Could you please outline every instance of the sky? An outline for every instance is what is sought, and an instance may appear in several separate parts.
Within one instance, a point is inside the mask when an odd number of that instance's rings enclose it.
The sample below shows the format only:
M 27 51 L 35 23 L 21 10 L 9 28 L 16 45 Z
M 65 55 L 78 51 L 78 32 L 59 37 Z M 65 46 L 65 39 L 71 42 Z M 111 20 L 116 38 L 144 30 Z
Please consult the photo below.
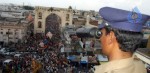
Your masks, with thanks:
M 53 7 L 68 8 L 70 6 L 72 6 L 73 9 L 82 10 L 92 10 L 99 11 L 100 8 L 107 6 L 121 9 L 125 10 L 132 11 L 133 8 L 137 7 L 142 14 L 145 14 L 150 15 L 150 0 L 0 0 L 0 4 L 10 3 L 15 4 L 21 5 L 25 4 L 23 5 L 39 6 Z

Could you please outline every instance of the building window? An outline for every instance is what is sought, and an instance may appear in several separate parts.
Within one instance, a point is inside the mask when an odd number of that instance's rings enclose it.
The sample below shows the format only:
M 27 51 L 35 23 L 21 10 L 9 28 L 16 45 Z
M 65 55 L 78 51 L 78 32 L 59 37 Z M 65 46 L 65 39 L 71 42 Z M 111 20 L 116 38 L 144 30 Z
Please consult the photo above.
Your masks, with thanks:
M 66 21 L 69 21 L 69 14 L 66 14 Z
M 38 16 L 40 20 L 41 18 L 42 20 L 42 13 L 40 11 L 38 15 L 40 16 Z
M 42 28 L 42 22 L 40 20 L 38 23 L 38 28 Z
M 69 24 L 70 23 L 66 23 L 65 26 L 68 26 Z
M 7 35 L 12 35 L 14 33 L 12 32 L 6 32 Z
M 8 33 L 10 32 L 6 32 L 6 35 L 10 34 Z
M 3 34 L 3 32 L 0 33 Z
M 74 24 L 74 21 L 71 23 Z

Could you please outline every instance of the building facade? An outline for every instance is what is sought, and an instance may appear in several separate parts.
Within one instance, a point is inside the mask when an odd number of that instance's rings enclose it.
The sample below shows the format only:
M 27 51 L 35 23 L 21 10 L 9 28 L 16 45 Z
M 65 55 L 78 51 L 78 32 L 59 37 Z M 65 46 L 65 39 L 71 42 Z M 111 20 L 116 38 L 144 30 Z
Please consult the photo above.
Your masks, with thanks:
M 29 32 L 29 26 L 33 20 L 32 16 L 33 12 L 33 10 L 27 10 L 22 7 L 24 6 L 19 6 L 11 4 L 7 5 L 0 5 L 0 46 L 3 42 L 5 44 L 6 42 L 6 44 L 10 42 L 11 42 L 17 43 L 18 41 L 23 42 L 24 42 L 25 38 L 26 35 L 27 37 L 27 32 Z
M 102 22 L 102 20 L 98 13 L 98 12 L 90 10 L 90 11 L 79 10 L 73 9 L 72 8 L 72 7 L 67 8 L 63 8 L 49 7 L 43 7 L 37 6 L 39 7 L 35 7 L 34 14 L 35 12 L 34 25 L 34 31 L 35 35 L 37 33 L 46 33 L 48 31 L 57 32 L 57 31 L 62 29 L 64 26 L 69 25 L 73 25 L 77 26 L 84 25 L 82 26 L 86 25 L 89 26 L 93 25 L 96 26 Z
M 11 42 L 17 43 L 18 41 L 23 42 L 25 39 L 26 34 L 27 36 L 27 28 L 26 24 L 21 24 L 7 23 L 0 23 L 0 42 L 6 43 Z
M 73 13 L 72 9 L 59 8 L 51 7 L 41 7 L 37 6 L 39 7 L 35 7 L 35 12 L 34 27 L 34 33 L 45 33 L 45 31 L 49 30 L 54 31 L 52 27 L 54 27 L 56 29 L 60 29 L 66 25 L 68 25 L 72 24 L 72 19 Z

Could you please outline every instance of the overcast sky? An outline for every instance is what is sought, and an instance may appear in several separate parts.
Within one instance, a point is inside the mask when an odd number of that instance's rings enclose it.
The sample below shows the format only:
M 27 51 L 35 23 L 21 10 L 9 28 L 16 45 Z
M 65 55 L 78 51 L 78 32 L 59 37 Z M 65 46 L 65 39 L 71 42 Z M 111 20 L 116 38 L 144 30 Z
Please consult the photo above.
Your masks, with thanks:
M 100 8 L 106 6 L 108 6 L 121 9 L 126 10 L 130 10 L 130 11 L 135 7 L 137 7 L 141 13 L 145 14 L 150 15 L 150 0 L 0 0 L 0 2 L 1 4 L 6 3 L 11 3 L 16 4 L 23 5 L 24 2 L 24 5 L 40 6 L 53 7 L 67 8 L 71 5 L 74 10 L 75 8 L 81 10 L 92 10 L 99 11 Z

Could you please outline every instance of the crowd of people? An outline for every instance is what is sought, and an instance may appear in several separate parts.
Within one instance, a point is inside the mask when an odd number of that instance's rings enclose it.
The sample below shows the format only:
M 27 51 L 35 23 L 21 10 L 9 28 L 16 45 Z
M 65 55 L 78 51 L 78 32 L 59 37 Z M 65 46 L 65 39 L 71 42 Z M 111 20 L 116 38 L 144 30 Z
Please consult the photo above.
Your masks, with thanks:
M 46 33 L 50 33 L 48 34 L 36 34 L 31 36 L 27 36 L 26 39 L 27 39 L 25 43 L 20 46 L 20 45 L 18 45 L 19 47 L 17 48 L 21 48 L 25 50 L 21 50 L 25 52 L 27 51 L 29 53 L 23 53 L 22 56 L 17 58 L 15 57 L 11 58 L 13 59 L 12 63 L 8 64 L 5 64 L 2 70 L 3 70 L 3 73 L 63 73 L 77 73 L 83 71 L 81 67 L 77 67 L 76 63 L 74 63 L 67 59 L 67 54 L 61 52 L 61 48 L 63 44 L 64 47 L 64 43 L 61 40 L 60 36 L 60 32 L 58 26 L 59 25 L 54 25 L 57 23 L 53 22 L 47 22 L 47 24 L 51 23 L 51 25 L 46 25 L 46 26 L 51 28 L 45 28 L 47 29 L 52 29 L 50 30 L 46 30 Z M 75 44 L 74 47 L 76 47 Z M 58 22 L 57 24 L 59 24 Z M 86 71 L 88 71 L 87 69 Z
M 31 67 L 31 63 L 32 55 L 30 54 L 25 54 L 23 55 L 18 57 L 14 57 L 11 59 L 13 60 L 7 63 L 4 63 L 2 67 L 2 73 L 30 73 L 31 72 L 31 68 L 29 67 Z

